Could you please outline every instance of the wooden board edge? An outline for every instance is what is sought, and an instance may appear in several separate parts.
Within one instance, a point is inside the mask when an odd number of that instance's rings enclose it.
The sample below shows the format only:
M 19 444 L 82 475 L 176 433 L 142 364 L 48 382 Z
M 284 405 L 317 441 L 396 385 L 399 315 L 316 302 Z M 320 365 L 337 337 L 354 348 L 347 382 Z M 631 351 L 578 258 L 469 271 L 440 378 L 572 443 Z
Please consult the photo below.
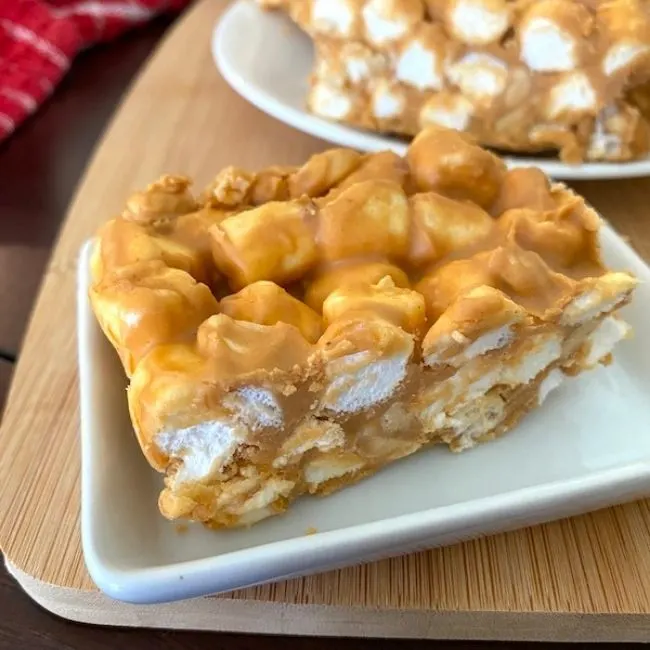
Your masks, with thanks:
M 647 642 L 650 637 L 650 616 L 633 614 L 625 615 L 605 614 L 599 615 L 535 612 L 437 612 L 433 611 L 377 610 L 316 605 L 299 605 L 217 598 L 202 598 L 155 605 L 136 605 L 113 600 L 98 591 L 85 591 L 46 583 L 24 572 L 5 559 L 7 570 L 31 599 L 52 614 L 74 622 L 104 626 L 132 627 L 274 635 L 422 639 L 571 642 Z

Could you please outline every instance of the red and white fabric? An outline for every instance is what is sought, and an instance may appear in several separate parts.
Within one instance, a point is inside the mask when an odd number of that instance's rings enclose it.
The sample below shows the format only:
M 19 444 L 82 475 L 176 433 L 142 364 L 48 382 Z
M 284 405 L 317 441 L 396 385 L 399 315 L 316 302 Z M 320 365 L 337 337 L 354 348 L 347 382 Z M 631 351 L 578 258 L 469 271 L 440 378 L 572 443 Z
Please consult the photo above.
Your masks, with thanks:
M 25 118 L 36 110 L 51 93 L 70 67 L 76 55 L 82 50 L 96 43 L 112 39 L 128 29 L 144 23 L 162 12 L 181 10 L 189 0 L 0 0 L 0 141 L 7 137 Z

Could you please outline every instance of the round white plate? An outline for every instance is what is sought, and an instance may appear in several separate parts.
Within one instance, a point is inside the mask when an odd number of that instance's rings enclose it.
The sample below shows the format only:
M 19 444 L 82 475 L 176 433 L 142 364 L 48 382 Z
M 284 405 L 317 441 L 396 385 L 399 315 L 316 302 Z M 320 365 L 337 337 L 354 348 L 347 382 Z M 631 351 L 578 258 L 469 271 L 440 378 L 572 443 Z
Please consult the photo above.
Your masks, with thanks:
M 310 39 L 282 13 L 262 11 L 253 0 L 238 0 L 231 5 L 222 17 L 215 30 L 212 43 L 213 56 L 222 75 L 235 91 L 265 113 L 302 131 L 339 145 L 370 152 L 390 149 L 403 156 L 408 145 L 405 141 L 328 121 L 310 114 L 304 107 L 313 59 L 313 49 Z M 567 165 L 557 160 L 539 157 L 503 157 L 510 167 L 536 166 L 555 179 L 576 180 L 624 178 L 650 176 L 650 158 L 630 163 L 588 163 L 580 165 Z

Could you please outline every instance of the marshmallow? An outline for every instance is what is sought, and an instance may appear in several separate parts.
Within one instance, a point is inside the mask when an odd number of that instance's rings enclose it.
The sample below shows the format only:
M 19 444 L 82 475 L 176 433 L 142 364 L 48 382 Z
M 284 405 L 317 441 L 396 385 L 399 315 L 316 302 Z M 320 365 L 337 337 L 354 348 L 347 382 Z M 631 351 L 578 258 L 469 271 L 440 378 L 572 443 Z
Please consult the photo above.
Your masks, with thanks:
M 406 253 L 409 240 L 409 209 L 407 199 L 401 187 L 390 181 L 364 181 L 347 188 L 321 209 L 318 237 L 322 258 L 327 261 L 332 261 L 366 255 L 385 256 L 398 259 Z
M 388 120 L 400 117 L 405 109 L 406 99 L 402 90 L 394 84 L 384 80 L 380 80 L 375 87 L 372 94 L 372 108 L 374 116 L 380 120 Z
M 581 64 L 581 42 L 589 34 L 593 20 L 588 10 L 578 3 L 565 0 L 542 0 L 531 4 L 523 17 L 519 29 L 519 36 L 522 61 L 533 71 L 546 73 L 551 72 L 568 72 L 576 69 Z
M 424 104 L 420 110 L 419 119 L 419 123 L 422 128 L 430 126 L 436 126 L 463 131 L 469 127 L 474 111 L 474 105 L 469 100 L 458 93 L 442 92 L 431 96 Z
M 226 297 L 221 301 L 220 312 L 236 320 L 253 322 L 262 325 L 273 325 L 279 322 L 284 322 L 297 328 L 307 340 L 313 343 L 317 341 L 322 333 L 321 319 L 318 314 L 273 282 L 259 281 L 249 285 L 237 293 Z
M 442 64 L 445 54 L 445 35 L 437 26 L 425 23 L 412 37 L 405 41 L 397 57 L 395 67 L 395 73 L 397 80 L 421 90 L 441 90 L 443 86 Z
M 456 201 L 434 192 L 418 194 L 409 198 L 414 218 L 420 224 L 432 243 L 437 258 L 471 244 L 485 237 L 494 225 L 492 218 L 483 210 L 475 204 L 468 202 Z
M 421 0 L 368 0 L 362 10 L 362 15 L 367 39 L 376 47 L 380 47 L 397 40 L 408 34 L 411 29 L 423 19 L 424 9 Z
M 354 84 L 364 83 L 372 80 L 383 74 L 388 69 L 388 64 L 387 57 L 358 42 L 344 42 L 341 47 L 337 57 L 344 67 L 347 79 Z
M 447 29 L 461 42 L 471 45 L 486 45 L 498 41 L 510 26 L 510 11 L 506 0 L 450 0 L 446 15 Z
M 341 266 L 336 266 L 324 272 L 309 284 L 305 296 L 305 301 L 315 312 L 320 312 L 326 298 L 337 289 L 342 289 L 348 286 L 369 286 L 375 284 L 385 277 L 390 277 L 397 287 L 405 288 L 409 286 L 409 281 L 405 272 L 398 267 L 387 263 L 377 262 L 367 262 L 369 263 L 348 264 Z
M 383 318 L 392 322 L 408 332 L 417 333 L 422 330 L 425 320 L 425 308 L 423 296 L 413 290 L 396 287 L 390 277 L 385 277 L 378 284 L 369 286 L 350 286 L 339 289 L 330 294 L 323 304 L 323 317 L 327 325 L 349 314 L 356 312 L 380 313 Z
M 611 76 L 624 69 L 632 68 L 634 64 L 642 58 L 650 53 L 650 45 L 630 42 L 622 42 L 611 46 L 606 55 L 603 62 L 603 71 L 607 76 Z
M 430 126 L 416 137 L 410 147 L 407 156 L 415 184 L 420 191 L 433 191 L 444 194 L 449 198 L 472 201 L 482 207 L 490 206 L 498 194 L 500 185 L 506 170 L 504 163 L 494 155 L 474 144 L 466 134 Z
M 318 82 L 312 88 L 308 100 L 310 108 L 313 112 L 323 117 L 338 120 L 344 119 L 350 114 L 353 104 L 352 99 L 346 91 L 324 82 Z
M 648 60 L 650 52 L 650 14 L 646 5 L 638 0 L 610 0 L 600 4 L 597 10 L 597 18 L 601 29 L 611 43 L 605 55 L 602 65 L 603 72 L 608 76 L 613 76 L 620 72 L 627 73 L 634 73 L 639 65 Z
M 353 4 L 350 0 L 313 0 L 311 11 L 311 26 L 314 32 L 334 36 L 346 38 L 351 36 L 353 32 L 355 12 Z
M 596 118 L 594 129 L 589 142 L 588 154 L 592 159 L 611 160 L 624 160 L 634 149 L 642 122 L 639 111 L 634 107 L 619 103 L 604 108 Z
M 546 109 L 546 114 L 549 119 L 575 118 L 587 115 L 595 115 L 598 109 L 598 98 L 596 91 L 587 74 L 583 72 L 574 72 L 566 75 L 552 88 Z
M 508 69 L 506 64 L 499 59 L 488 54 L 470 52 L 457 61 L 447 67 L 447 77 L 453 84 L 459 88 L 462 94 L 474 102 L 489 105 L 493 99 L 503 93 L 508 79 Z
M 300 200 L 289 202 L 273 202 L 234 215 L 209 229 L 213 240 L 213 254 L 216 265 L 229 280 L 233 288 L 240 289 L 259 280 L 266 280 L 282 283 L 299 276 L 315 263 L 317 254 L 312 232 L 305 222 L 312 207 Z

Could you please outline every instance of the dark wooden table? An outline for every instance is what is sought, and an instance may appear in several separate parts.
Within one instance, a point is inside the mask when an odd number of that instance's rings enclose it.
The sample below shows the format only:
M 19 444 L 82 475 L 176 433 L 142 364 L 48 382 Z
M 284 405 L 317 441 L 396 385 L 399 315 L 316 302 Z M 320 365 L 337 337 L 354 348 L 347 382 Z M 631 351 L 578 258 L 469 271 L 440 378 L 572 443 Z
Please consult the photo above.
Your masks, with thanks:
M 70 200 L 96 142 L 132 78 L 171 23 L 171 18 L 161 18 L 145 28 L 129 34 L 112 44 L 95 48 L 79 57 L 69 75 L 46 106 L 0 147 L 0 412 L 8 389 L 13 364 L 20 352 L 20 343 L 47 259 Z M 75 649 L 91 650 L 129 645 L 136 650 L 147 648 L 165 649 L 201 648 L 242 650 L 301 649 L 324 650 L 335 643 L 340 650 L 384 650 L 390 648 L 398 650 L 428 647 L 442 648 L 499 647 L 503 644 L 293 638 L 100 628 L 70 623 L 49 614 L 31 601 L 0 565 L 0 650 L 12 648 Z M 511 650 L 525 646 L 521 644 L 508 644 Z

